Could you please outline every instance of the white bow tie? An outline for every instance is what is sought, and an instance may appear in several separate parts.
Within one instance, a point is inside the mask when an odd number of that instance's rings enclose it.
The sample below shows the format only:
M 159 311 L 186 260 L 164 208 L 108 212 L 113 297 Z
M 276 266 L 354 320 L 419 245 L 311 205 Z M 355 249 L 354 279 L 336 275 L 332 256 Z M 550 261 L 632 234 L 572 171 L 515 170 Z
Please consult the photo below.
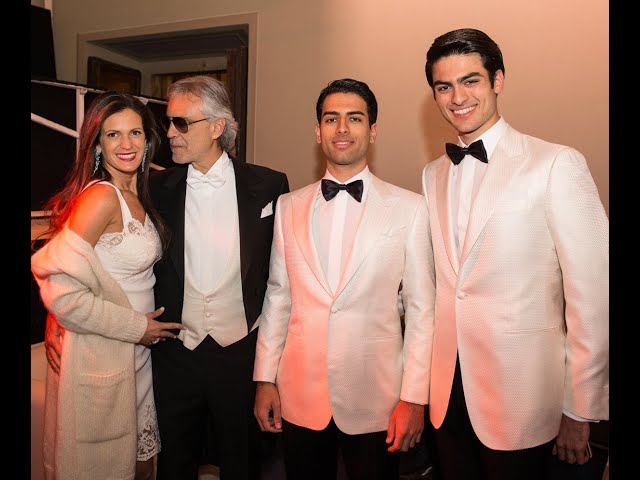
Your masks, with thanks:
M 204 175 L 196 177 L 188 175 L 186 180 L 188 185 L 192 188 L 197 189 L 202 188 L 207 185 L 217 189 L 223 186 L 226 180 L 218 176 L 210 177 Z

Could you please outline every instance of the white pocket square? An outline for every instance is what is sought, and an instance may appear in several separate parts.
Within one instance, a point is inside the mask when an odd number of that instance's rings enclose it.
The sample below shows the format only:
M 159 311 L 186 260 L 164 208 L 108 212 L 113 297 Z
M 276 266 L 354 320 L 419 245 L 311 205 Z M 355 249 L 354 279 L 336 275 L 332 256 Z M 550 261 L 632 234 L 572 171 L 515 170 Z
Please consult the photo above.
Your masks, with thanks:
M 259 218 L 264 218 L 273 214 L 273 202 L 270 202 L 262 209 L 261 213 L 261 217 Z

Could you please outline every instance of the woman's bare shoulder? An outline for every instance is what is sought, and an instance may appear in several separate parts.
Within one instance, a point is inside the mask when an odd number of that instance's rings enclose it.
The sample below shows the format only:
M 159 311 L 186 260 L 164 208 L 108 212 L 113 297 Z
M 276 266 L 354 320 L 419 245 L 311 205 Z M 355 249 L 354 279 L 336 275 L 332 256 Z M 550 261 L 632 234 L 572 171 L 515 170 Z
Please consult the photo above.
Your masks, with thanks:
M 106 231 L 108 227 L 122 222 L 121 217 L 120 203 L 116 191 L 112 186 L 104 184 L 96 184 L 89 187 L 79 195 L 75 202 L 74 208 L 69 220 L 69 228 L 74 231 L 93 246 L 95 245 L 102 234 Z

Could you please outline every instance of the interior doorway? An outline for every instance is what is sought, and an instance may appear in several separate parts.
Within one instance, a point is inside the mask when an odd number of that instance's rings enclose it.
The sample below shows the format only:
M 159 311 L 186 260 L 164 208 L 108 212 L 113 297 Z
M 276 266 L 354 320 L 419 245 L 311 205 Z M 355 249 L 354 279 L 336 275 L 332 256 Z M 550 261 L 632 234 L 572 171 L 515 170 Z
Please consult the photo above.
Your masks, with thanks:
M 226 69 L 218 69 L 220 70 L 183 72 L 165 73 L 153 74 L 151 77 L 151 95 L 158 98 L 166 98 L 167 90 L 170 85 L 178 80 L 195 75 L 207 75 L 220 81 L 228 87 L 227 80 L 227 73 Z
M 87 68 L 89 57 L 99 57 L 107 61 L 141 72 L 141 94 L 164 100 L 167 85 L 184 75 L 201 74 L 212 75 L 224 82 L 230 94 L 233 112 L 240 126 L 233 154 L 239 160 L 253 162 L 254 115 L 257 14 L 254 13 L 128 29 L 79 35 L 78 50 L 78 81 L 86 84 L 88 79 Z
M 195 75 L 205 75 L 210 76 L 222 82 L 226 86 L 230 96 L 234 117 L 238 122 L 238 132 L 233 150 L 228 154 L 241 161 L 246 162 L 246 134 L 247 112 L 246 104 L 247 100 L 246 50 L 244 46 L 239 49 L 227 51 L 227 68 L 219 70 L 164 73 L 155 74 L 151 75 L 151 95 L 158 98 L 166 98 L 168 86 L 180 79 Z

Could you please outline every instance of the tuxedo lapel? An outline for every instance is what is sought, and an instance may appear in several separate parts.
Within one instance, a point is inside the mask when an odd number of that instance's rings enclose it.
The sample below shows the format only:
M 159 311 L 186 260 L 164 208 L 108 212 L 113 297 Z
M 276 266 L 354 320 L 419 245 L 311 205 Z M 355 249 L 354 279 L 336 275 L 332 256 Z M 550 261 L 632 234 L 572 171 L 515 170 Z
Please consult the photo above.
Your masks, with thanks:
M 498 204 L 503 193 L 524 163 L 522 159 L 523 151 L 520 134 L 509 127 L 499 142 L 491 158 L 472 205 L 460 263 L 463 264 L 472 248 Z
M 458 274 L 459 266 L 459 260 L 453 234 L 452 221 L 452 208 L 450 200 L 451 195 L 450 188 L 450 171 L 452 164 L 447 157 L 437 165 L 436 178 L 436 192 L 438 217 L 443 238 L 445 249 L 450 263 L 456 275 Z
M 171 176 L 167 178 L 163 192 L 165 208 L 165 220 L 170 228 L 172 237 L 170 249 L 168 253 L 182 284 L 184 281 L 184 245 L 185 213 L 186 183 L 187 168 L 186 167 L 174 167 Z
M 395 198 L 387 189 L 384 182 L 371 174 L 371 183 L 362 214 L 355 236 L 352 248 L 344 267 L 335 295 L 336 299 L 352 278 L 366 257 L 370 254 L 381 235 L 388 231 L 390 223 L 392 219 L 390 206 L 394 204 Z
M 232 159 L 236 183 L 236 189 L 238 212 L 241 267 L 241 277 L 244 282 L 250 265 L 253 251 L 252 246 L 252 239 L 255 232 L 255 223 L 260 217 L 261 209 L 265 205 L 259 205 L 257 200 L 259 188 L 263 180 L 251 171 L 242 163 Z
M 319 259 L 313 236 L 312 225 L 312 221 L 315 202 L 317 196 L 320 188 L 320 181 L 293 194 L 291 201 L 292 203 L 292 221 L 295 238 L 301 252 L 315 277 L 328 294 L 332 295 L 330 287 L 326 278 Z

